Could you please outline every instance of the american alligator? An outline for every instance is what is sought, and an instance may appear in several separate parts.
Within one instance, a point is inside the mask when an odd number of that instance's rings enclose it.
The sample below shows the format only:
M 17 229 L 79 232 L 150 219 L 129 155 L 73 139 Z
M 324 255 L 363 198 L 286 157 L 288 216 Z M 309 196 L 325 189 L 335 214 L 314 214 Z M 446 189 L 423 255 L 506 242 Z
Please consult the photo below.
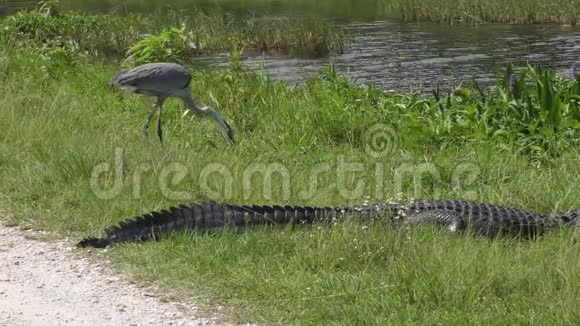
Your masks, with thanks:
M 211 202 L 179 206 L 129 219 L 105 230 L 106 237 L 100 238 L 88 237 L 77 243 L 77 247 L 92 247 L 103 248 L 116 243 L 156 239 L 165 234 L 187 230 L 210 231 L 226 227 L 241 228 L 246 226 L 267 224 L 271 225 L 286 224 L 325 222 L 347 217 L 359 219 L 372 219 L 389 218 L 394 221 L 412 224 L 434 224 L 445 228 L 454 233 L 470 230 L 475 234 L 493 237 L 505 235 L 527 238 L 532 238 L 541 234 L 547 230 L 562 227 L 580 226 L 580 212 L 569 212 L 553 217 L 522 210 L 482 203 L 462 201 L 419 201 L 404 205 L 392 203 L 371 204 L 359 206 L 329 207 L 271 206 L 241 206 Z

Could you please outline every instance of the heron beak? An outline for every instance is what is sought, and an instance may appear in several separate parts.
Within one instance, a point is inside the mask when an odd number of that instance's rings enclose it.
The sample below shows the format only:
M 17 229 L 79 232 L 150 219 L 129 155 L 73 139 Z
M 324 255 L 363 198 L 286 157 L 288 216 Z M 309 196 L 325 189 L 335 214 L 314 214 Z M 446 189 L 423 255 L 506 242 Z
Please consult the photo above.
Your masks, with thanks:
M 225 121 L 224 122 L 224 123 L 227 128 L 227 141 L 230 145 L 234 144 L 233 130 L 232 129 L 229 124 Z

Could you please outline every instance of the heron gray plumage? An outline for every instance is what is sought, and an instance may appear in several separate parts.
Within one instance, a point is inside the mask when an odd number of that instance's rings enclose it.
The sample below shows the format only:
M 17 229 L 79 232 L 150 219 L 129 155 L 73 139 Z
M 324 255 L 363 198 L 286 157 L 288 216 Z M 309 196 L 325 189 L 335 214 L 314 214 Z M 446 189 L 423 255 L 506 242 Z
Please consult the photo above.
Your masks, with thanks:
M 221 117 L 218 113 L 206 106 L 200 107 L 191 95 L 191 74 L 186 68 L 181 65 L 174 63 L 159 62 L 141 65 L 130 70 L 125 70 L 118 73 L 112 80 L 110 86 L 128 90 L 134 93 L 156 97 L 157 99 L 143 126 L 143 133 L 147 138 L 147 130 L 150 124 L 152 118 L 156 111 L 158 112 L 157 121 L 157 135 L 162 143 L 161 114 L 163 104 L 168 97 L 176 97 L 181 99 L 185 104 L 187 109 L 197 115 L 206 115 L 215 120 L 225 139 L 228 144 L 233 144 L 233 137 L 231 128 Z

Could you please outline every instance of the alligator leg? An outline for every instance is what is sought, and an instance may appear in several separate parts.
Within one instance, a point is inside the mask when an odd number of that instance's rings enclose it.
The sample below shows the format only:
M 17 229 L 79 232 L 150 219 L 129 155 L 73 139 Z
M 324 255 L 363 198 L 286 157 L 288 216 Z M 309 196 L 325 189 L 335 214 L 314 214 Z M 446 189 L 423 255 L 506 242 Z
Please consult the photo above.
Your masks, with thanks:
M 439 210 L 426 210 L 428 211 L 414 212 L 409 212 L 405 220 L 406 223 L 419 225 L 426 224 L 433 224 L 437 226 L 446 228 L 449 232 L 454 233 L 460 233 L 466 229 L 467 224 L 464 219 L 462 215 L 456 212 L 451 211 Z

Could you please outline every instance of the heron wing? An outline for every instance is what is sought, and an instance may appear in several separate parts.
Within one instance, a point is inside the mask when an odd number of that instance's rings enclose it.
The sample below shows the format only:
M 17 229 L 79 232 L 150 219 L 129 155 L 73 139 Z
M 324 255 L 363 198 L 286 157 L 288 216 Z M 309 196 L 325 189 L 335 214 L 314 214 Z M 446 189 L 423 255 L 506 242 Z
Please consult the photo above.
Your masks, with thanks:
M 149 63 L 137 67 L 125 72 L 120 73 L 113 79 L 112 84 L 122 88 L 127 88 L 139 93 L 143 93 L 153 95 L 158 95 L 169 94 L 173 91 L 187 87 L 191 80 L 191 75 L 187 69 L 179 64 L 171 63 Z

